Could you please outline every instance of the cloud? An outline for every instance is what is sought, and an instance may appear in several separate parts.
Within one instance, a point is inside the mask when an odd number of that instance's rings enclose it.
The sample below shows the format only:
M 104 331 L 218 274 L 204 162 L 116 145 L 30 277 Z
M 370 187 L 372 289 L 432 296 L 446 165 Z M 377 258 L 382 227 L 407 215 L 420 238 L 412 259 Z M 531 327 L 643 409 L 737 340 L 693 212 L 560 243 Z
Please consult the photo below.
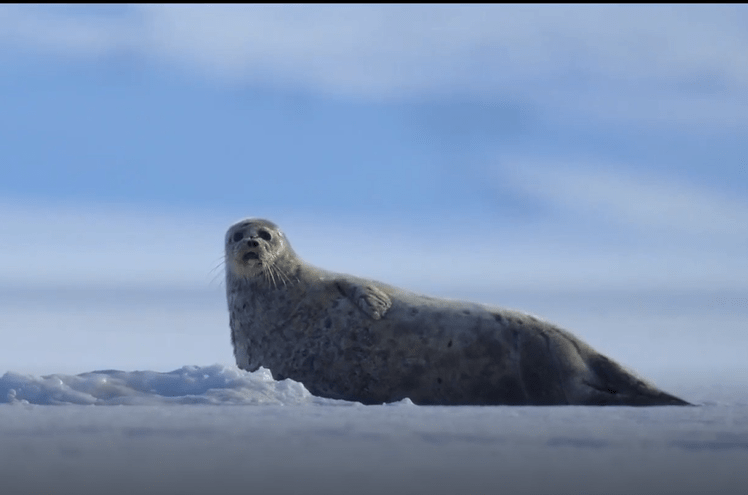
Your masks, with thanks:
M 1 5 L 0 10 L 0 55 L 27 55 L 38 53 L 70 58 L 96 59 L 132 47 L 136 27 L 132 22 L 114 17 L 83 16 L 67 13 L 58 9 L 50 10 L 34 6 Z
M 44 285 L 61 286 L 85 284 L 155 286 L 208 285 L 216 276 L 214 269 L 222 260 L 223 251 L 222 238 L 226 220 L 193 212 L 158 212 L 99 205 L 83 205 L 14 203 L 6 201 L 0 203 L 0 277 L 4 285 Z
M 146 5 L 132 6 L 129 15 L 112 16 L 71 14 L 61 10 L 15 7 L 3 8 L 5 37 L 29 43 L 37 40 L 43 48 L 91 53 L 92 44 L 102 51 L 133 47 L 217 69 L 242 73 L 254 68 L 272 65 L 279 70 L 313 71 L 315 76 L 345 85 L 374 78 L 411 79 L 418 75 L 402 62 L 421 61 L 435 70 L 442 62 L 454 66 L 467 59 L 493 63 L 494 67 L 472 67 L 481 70 L 496 70 L 496 75 L 507 77 L 546 75 L 573 68 L 624 79 L 690 76 L 704 71 L 718 74 L 744 88 L 748 80 L 748 32 L 739 19 L 747 17 L 742 9 L 650 7 L 498 6 L 239 6 Z M 422 83 L 432 78 L 424 74 Z
M 745 124 L 748 90 L 748 18 L 743 8 L 726 6 L 401 6 L 137 5 L 117 15 L 101 15 L 110 11 L 100 7 L 96 16 L 52 8 L 4 6 L 0 9 L 0 44 L 7 51 L 22 50 L 93 59 L 126 52 L 157 67 L 167 64 L 229 83 L 266 83 L 292 86 L 328 94 L 375 99 L 385 99 L 459 93 L 485 97 L 509 95 L 543 102 L 558 110 L 586 112 L 600 118 L 633 117 L 652 122 L 663 120 L 719 127 Z
M 280 215 L 262 214 L 280 224 L 298 253 L 309 263 L 336 271 L 372 278 L 420 292 L 450 294 L 503 289 L 522 290 L 583 290 L 611 288 L 654 288 L 661 289 L 746 288 L 748 269 L 744 249 L 725 249 L 730 240 L 721 239 L 711 244 L 683 243 L 679 238 L 669 243 L 650 243 L 642 236 L 638 245 L 611 248 L 594 242 L 595 229 L 575 235 L 560 236 L 557 232 L 572 229 L 577 217 L 565 218 L 556 225 L 516 229 L 482 219 L 467 219 L 463 222 L 431 220 L 418 231 L 398 223 L 398 218 L 367 217 L 365 221 L 299 213 Z M 0 277 L 4 286 L 48 287 L 93 286 L 214 288 L 222 283 L 222 242 L 225 229 L 237 219 L 225 215 L 183 211 L 149 211 L 86 205 L 24 205 L 1 203 L 0 208 Z M 609 207 L 623 209 L 615 198 Z
M 510 184 L 521 192 L 556 208 L 571 211 L 576 215 L 595 216 L 644 231 L 677 233 L 694 237 L 717 236 L 721 241 L 748 242 L 748 203 L 743 198 L 729 197 L 722 193 L 654 173 L 634 173 L 630 167 L 592 160 L 560 160 L 507 157 L 494 169 L 502 184 Z

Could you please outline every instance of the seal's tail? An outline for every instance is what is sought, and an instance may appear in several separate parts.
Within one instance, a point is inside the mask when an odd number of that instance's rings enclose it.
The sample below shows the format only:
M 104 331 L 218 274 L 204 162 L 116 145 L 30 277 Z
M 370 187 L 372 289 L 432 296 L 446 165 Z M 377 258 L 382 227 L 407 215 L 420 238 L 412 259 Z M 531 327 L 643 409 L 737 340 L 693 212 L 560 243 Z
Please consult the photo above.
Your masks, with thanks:
M 662 405 L 692 405 L 684 400 L 662 391 L 633 374 L 617 363 L 602 355 L 588 358 L 587 365 L 596 378 L 595 383 L 585 383 L 597 392 L 591 395 L 599 405 L 657 406 Z

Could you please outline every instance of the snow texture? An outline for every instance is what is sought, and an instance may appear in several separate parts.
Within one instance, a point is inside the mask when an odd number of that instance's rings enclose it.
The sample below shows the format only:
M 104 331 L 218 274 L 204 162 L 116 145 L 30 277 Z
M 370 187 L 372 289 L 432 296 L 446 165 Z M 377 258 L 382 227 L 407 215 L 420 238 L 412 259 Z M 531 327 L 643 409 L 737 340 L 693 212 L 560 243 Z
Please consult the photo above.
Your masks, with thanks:
M 572 294 L 523 296 L 515 291 L 492 294 L 451 293 L 451 297 L 529 309 L 573 331 L 598 350 L 637 371 L 661 389 L 694 403 L 696 407 L 423 407 L 406 401 L 374 407 L 313 397 L 299 382 L 273 380 L 267 369 L 249 373 L 232 366 L 183 366 L 187 363 L 232 362 L 224 294 L 86 290 L 6 290 L 0 292 L 0 495 L 236 494 L 454 494 L 643 495 L 748 494 L 748 369 L 745 364 L 748 317 L 745 293 L 627 294 Z
M 274 381 L 269 370 L 262 368 L 251 374 L 234 367 L 214 365 L 205 367 L 185 366 L 171 372 L 140 371 L 126 372 L 113 370 L 97 371 L 75 375 L 56 374 L 40 377 L 7 372 L 0 379 L 0 402 L 48 405 L 68 404 L 87 405 L 160 405 L 175 404 L 296 405 L 317 403 L 322 404 L 332 404 L 342 402 L 314 397 L 300 383 L 290 380 Z
M 291 380 L 275 381 L 265 368 L 251 374 L 230 366 L 186 366 L 168 373 L 149 371 L 99 371 L 74 375 L 58 374 L 40 377 L 9 372 L 0 378 L 0 430 L 0 491 L 4 494 L 205 494 L 209 493 L 412 494 L 503 493 L 516 494 L 744 494 L 748 487 L 748 396 L 745 377 L 734 377 L 732 382 L 714 376 L 672 390 L 700 405 L 693 407 L 420 407 L 407 400 L 391 405 L 371 406 L 312 397 L 302 385 Z

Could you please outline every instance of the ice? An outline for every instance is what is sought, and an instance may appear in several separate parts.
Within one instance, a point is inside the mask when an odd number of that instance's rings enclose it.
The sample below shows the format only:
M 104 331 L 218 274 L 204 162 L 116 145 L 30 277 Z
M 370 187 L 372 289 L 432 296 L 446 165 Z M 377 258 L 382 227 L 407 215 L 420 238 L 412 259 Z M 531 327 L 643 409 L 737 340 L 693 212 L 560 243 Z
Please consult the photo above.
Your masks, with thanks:
M 39 376 L 7 372 L 0 379 L 0 463 L 1 494 L 14 495 L 46 493 L 87 495 L 105 493 L 174 494 L 240 493 L 371 494 L 542 493 L 565 494 L 745 494 L 748 484 L 748 380 L 740 376 L 680 376 L 691 383 L 679 388 L 697 407 L 422 407 L 407 399 L 376 407 L 314 397 L 300 384 L 291 380 L 275 381 L 265 368 L 250 374 L 233 366 L 185 366 L 169 372 L 111 370 Z
M 170 372 L 142 371 L 127 372 L 114 370 L 96 371 L 76 375 L 56 374 L 39 377 L 11 372 L 5 373 L 0 379 L 0 402 L 46 405 L 159 405 L 178 404 L 289 405 L 346 403 L 312 396 L 301 383 L 290 380 L 274 381 L 269 370 L 261 368 L 252 373 L 241 370 L 234 366 L 216 365 L 209 366 L 186 366 Z
M 745 364 L 748 316 L 742 293 L 734 296 L 699 294 L 670 297 L 570 294 L 523 300 L 518 293 L 453 296 L 471 300 L 500 301 L 511 307 L 528 308 L 569 328 L 604 353 L 630 367 L 662 389 L 691 402 L 697 407 L 423 407 L 406 400 L 372 407 L 315 397 L 293 380 L 275 381 L 265 368 L 250 374 L 233 366 L 224 294 L 68 290 L 64 291 L 5 291 L 0 299 L 0 334 L 0 495 L 199 494 L 528 494 L 685 495 L 711 493 L 743 495 L 748 492 L 748 374 Z
M 392 405 L 343 407 L 309 402 L 290 405 L 216 405 L 78 406 L 0 405 L 0 472 L 3 494 L 178 494 L 242 493 L 281 494 L 456 494 L 460 493 L 561 494 L 745 494 L 748 487 L 748 406 L 719 406 L 636 408 L 618 407 L 423 407 L 404 402 Z

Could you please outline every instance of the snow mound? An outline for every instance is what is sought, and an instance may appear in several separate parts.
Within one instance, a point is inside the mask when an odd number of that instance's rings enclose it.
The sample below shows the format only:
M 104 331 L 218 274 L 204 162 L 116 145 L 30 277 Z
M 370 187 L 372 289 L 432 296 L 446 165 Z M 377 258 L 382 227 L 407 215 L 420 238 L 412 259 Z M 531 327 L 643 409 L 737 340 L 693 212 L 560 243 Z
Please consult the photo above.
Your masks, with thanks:
M 353 404 L 346 402 L 315 397 L 300 383 L 289 379 L 278 381 L 274 380 L 269 370 L 261 368 L 254 372 L 247 372 L 233 366 L 213 365 L 204 367 L 196 366 L 186 366 L 170 372 L 105 370 L 72 375 L 56 374 L 40 377 L 9 372 L 0 377 L 0 403 L 12 403 L 50 405 L 74 404 L 81 405 L 150 405 L 173 404 L 217 404 L 258 405 Z

